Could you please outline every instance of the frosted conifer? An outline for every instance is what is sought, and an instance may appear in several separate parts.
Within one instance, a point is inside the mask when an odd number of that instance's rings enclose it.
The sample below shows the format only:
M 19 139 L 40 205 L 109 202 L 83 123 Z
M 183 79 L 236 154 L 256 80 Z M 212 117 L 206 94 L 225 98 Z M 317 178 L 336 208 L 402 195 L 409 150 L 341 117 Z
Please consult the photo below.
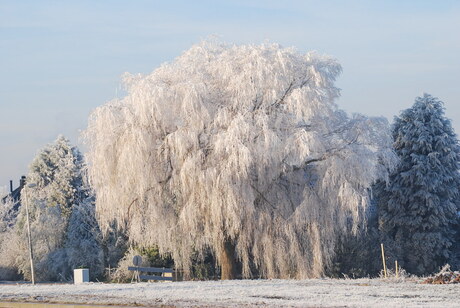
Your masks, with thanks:
M 450 248 L 453 242 L 454 229 L 457 219 L 457 209 L 460 183 L 459 166 L 460 155 L 458 141 L 449 120 L 444 115 L 443 102 L 425 93 L 423 97 L 418 97 L 412 107 L 402 112 L 400 116 L 395 118 L 395 122 L 393 126 L 393 134 L 395 150 L 400 159 L 400 163 L 390 176 L 390 182 L 379 199 L 380 228 L 387 237 L 395 243 L 395 252 L 401 265 L 411 273 L 420 274 L 426 274 L 434 272 L 447 261 L 450 255 Z
M 80 268 L 88 268 L 92 280 L 93 279 L 103 274 L 104 266 L 104 256 L 102 246 L 102 236 L 97 223 L 95 215 L 95 207 L 90 198 L 81 203 L 73 205 L 72 212 L 67 229 L 65 243 L 65 248 L 67 260 L 67 263 L 71 269 Z
M 29 198 L 29 202 L 33 205 L 36 200 L 45 202 L 47 206 L 59 206 L 66 220 L 69 218 L 73 204 L 79 203 L 87 197 L 87 192 L 83 190 L 83 180 L 82 175 L 83 161 L 83 157 L 78 149 L 70 144 L 68 140 L 63 136 L 59 136 L 56 141 L 48 145 L 38 153 L 29 167 L 30 171 L 27 177 L 27 184 L 36 184 L 34 188 L 24 187 L 24 194 L 28 194 Z
M 158 245 L 160 253 L 171 254 L 177 267 L 189 272 L 193 255 L 211 251 L 222 268 L 222 278 L 235 277 L 236 262 L 240 262 L 244 278 L 256 273 L 264 277 L 319 277 L 332 258 L 336 236 L 345 230 L 349 222 L 356 222 L 360 212 L 369 202 L 368 189 L 375 180 L 386 175 L 386 165 L 394 161 L 388 124 L 385 119 L 355 115 L 350 118 L 334 102 L 340 93 L 333 83 L 342 69 L 334 59 L 313 53 L 301 54 L 291 48 L 283 48 L 275 44 L 234 46 L 213 42 L 204 42 L 193 47 L 171 63 L 163 65 L 148 75 L 126 75 L 127 97 L 100 106 L 91 114 L 85 135 L 89 146 L 90 178 L 97 195 L 96 206 L 102 228 L 108 228 L 114 221 L 126 228 L 132 242 L 142 245 Z
M 69 219 L 77 214 L 72 214 L 73 209 L 80 210 L 80 206 L 89 198 L 88 189 L 84 184 L 82 171 L 83 167 L 83 157 L 77 148 L 71 145 L 65 137 L 59 136 L 55 142 L 48 145 L 37 154 L 30 166 L 26 184 L 21 195 L 21 204 L 23 205 L 27 202 L 29 207 L 32 238 L 37 280 L 60 280 L 69 279 L 73 264 L 67 261 L 73 258 L 65 248 L 67 230 L 75 231 L 76 226 L 69 225 Z M 30 269 L 27 246 L 20 246 L 20 253 L 18 253 L 18 269 L 29 279 Z M 26 239 L 25 212 L 25 205 L 21 207 L 16 228 L 22 238 Z M 75 240 L 70 233 L 71 247 L 75 247 Z M 75 218 L 75 223 L 82 224 L 81 220 Z M 80 255 L 82 251 L 74 252 Z M 32 183 L 36 186 L 28 187 Z M 81 228 L 87 227 L 81 224 Z

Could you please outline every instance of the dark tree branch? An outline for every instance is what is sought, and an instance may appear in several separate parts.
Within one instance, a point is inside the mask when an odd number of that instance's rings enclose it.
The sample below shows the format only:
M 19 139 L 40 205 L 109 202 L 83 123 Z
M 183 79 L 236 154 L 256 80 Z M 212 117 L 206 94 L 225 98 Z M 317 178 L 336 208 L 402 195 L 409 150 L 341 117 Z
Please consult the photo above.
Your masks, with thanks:
M 127 216 L 129 219 L 130 215 L 130 210 L 132 206 L 135 202 L 139 201 L 139 197 L 137 197 L 129 204 L 127 212 Z M 156 187 L 151 187 L 147 189 L 144 193 L 145 194 L 150 191 L 154 189 Z
M 285 99 L 290 95 L 295 88 L 295 78 L 289 85 L 281 97 L 271 104 L 270 107 L 277 106 L 278 106 L 284 103 Z M 312 77 L 309 77 L 301 82 L 298 87 L 298 88 L 302 88 L 303 87 L 310 81 Z

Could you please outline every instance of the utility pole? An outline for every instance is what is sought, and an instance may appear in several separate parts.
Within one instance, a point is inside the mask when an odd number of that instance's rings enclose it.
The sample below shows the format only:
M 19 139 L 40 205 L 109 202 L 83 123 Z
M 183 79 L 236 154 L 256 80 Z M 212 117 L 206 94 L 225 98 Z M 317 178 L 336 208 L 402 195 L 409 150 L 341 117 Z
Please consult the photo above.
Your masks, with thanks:
M 35 282 L 34 264 L 33 261 L 33 253 L 31 237 L 30 223 L 29 216 L 29 210 L 28 206 L 29 200 L 28 190 L 25 195 L 26 217 L 27 222 L 28 238 L 29 253 L 31 269 L 32 283 L 34 286 Z M 36 186 L 36 184 L 32 183 L 27 185 L 28 188 L 32 188 Z

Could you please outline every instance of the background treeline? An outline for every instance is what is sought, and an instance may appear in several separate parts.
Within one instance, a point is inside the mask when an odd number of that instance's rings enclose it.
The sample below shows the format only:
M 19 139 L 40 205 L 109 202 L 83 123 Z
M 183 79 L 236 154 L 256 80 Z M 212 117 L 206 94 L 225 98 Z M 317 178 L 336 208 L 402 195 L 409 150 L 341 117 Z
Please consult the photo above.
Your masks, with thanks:
M 372 197 L 371 205 L 362 216 L 358 229 L 350 227 L 350 232 L 337 239 L 335 257 L 326 270 L 326 275 L 333 277 L 349 277 L 378 276 L 382 268 L 380 243 L 385 243 L 387 262 L 391 270 L 395 260 L 410 274 L 427 275 L 437 271 L 443 265 L 448 263 L 455 269 L 460 268 L 459 195 L 460 180 L 459 171 L 460 153 L 458 141 L 449 121 L 445 116 L 442 102 L 428 94 L 416 99 L 414 106 L 402 112 L 394 121 L 392 128 L 395 152 L 399 158 L 399 165 L 389 172 L 390 176 L 377 182 L 369 193 Z M 0 280 L 30 279 L 30 265 L 28 255 L 25 203 L 29 206 L 31 231 L 35 263 L 36 279 L 40 281 L 67 281 L 72 279 L 73 268 L 90 268 L 91 280 L 127 281 L 131 276 L 126 270 L 135 254 L 143 255 L 144 265 L 174 267 L 174 261 L 169 255 L 161 255 L 157 247 L 132 247 L 124 230 L 115 224 L 104 235 L 99 229 L 95 207 L 95 198 L 86 176 L 83 155 L 61 135 L 57 140 L 40 151 L 31 164 L 25 185 L 21 193 L 20 208 L 8 197 L 0 207 Z M 220 270 L 211 251 L 195 258 L 188 278 L 199 279 L 219 279 Z

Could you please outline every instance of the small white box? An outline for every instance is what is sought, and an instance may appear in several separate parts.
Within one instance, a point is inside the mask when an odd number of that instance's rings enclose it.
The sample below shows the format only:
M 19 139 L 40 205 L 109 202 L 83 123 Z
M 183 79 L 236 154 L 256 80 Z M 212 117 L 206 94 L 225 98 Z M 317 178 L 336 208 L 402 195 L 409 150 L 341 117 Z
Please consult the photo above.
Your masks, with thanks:
M 89 282 L 89 269 L 74 269 L 74 284 L 78 284 L 82 283 Z

